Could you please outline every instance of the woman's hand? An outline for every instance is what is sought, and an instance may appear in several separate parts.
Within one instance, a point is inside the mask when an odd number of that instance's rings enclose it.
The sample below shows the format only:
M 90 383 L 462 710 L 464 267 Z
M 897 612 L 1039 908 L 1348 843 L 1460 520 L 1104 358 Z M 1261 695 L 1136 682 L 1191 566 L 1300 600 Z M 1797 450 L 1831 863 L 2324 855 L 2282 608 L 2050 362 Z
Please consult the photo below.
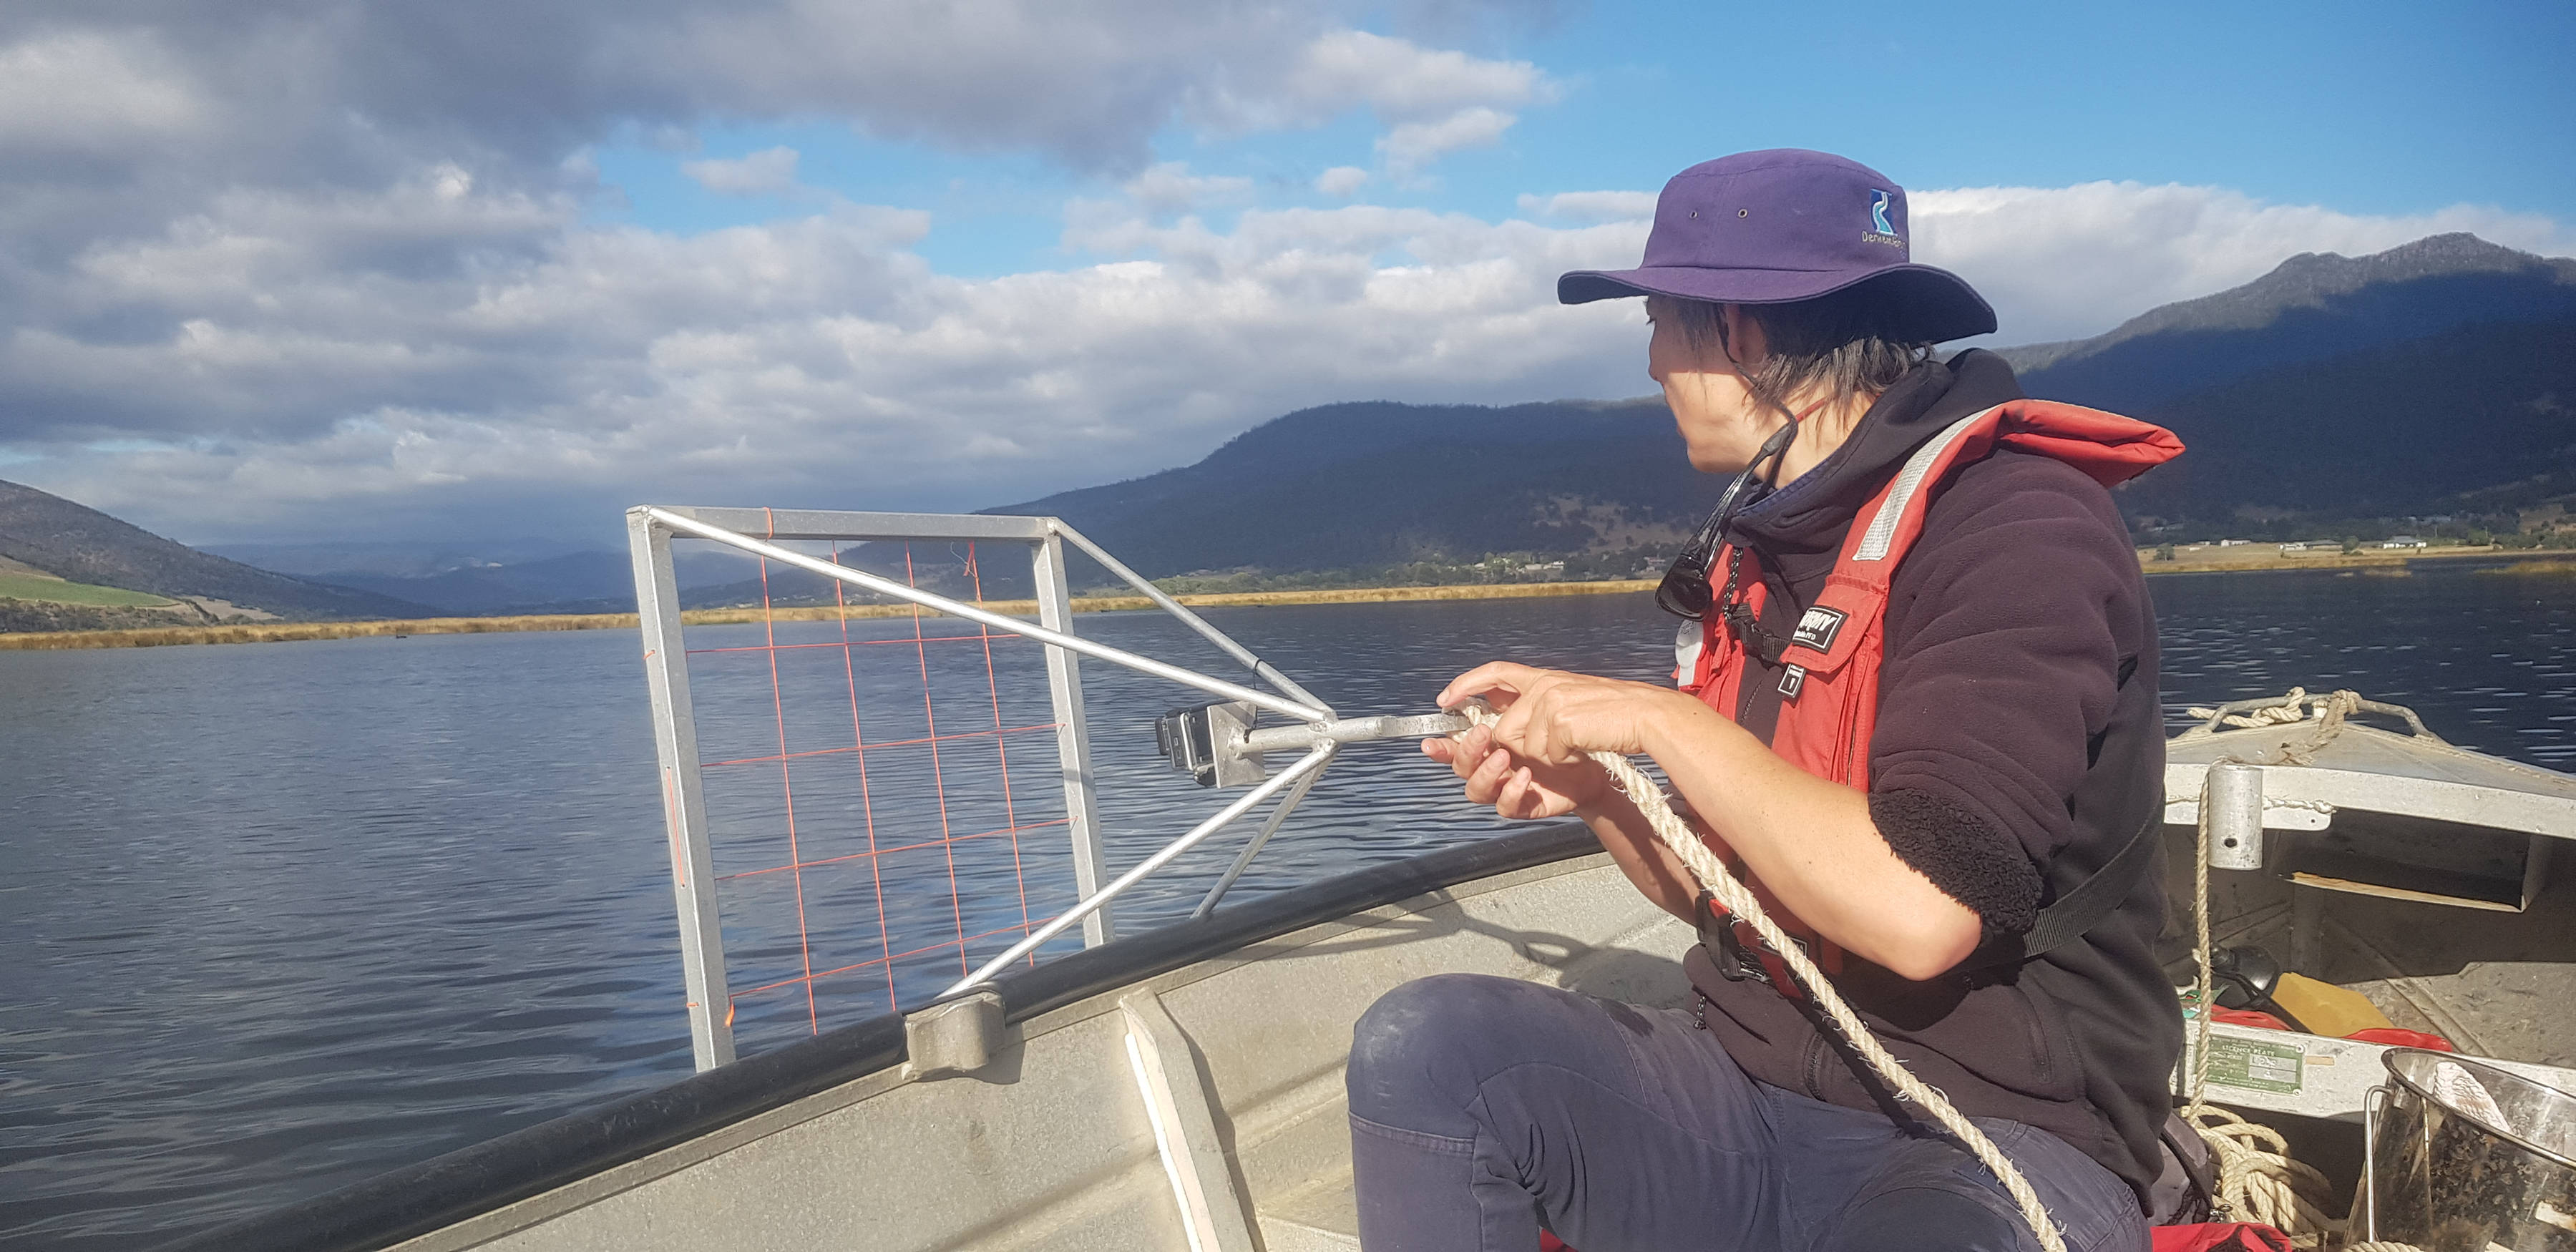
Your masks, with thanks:
M 1455 738 L 1426 740 L 1425 754 L 1451 765 L 1472 802 L 1493 805 L 1500 816 L 1517 819 L 1558 817 L 1592 808 L 1609 792 L 1608 778 L 1587 756 L 1598 749 L 1632 754 L 1644 750 L 1648 721 L 1669 712 L 1665 705 L 1677 696 L 1697 709 L 1697 701 L 1665 688 L 1498 662 L 1481 666 L 1453 680 L 1437 698 L 1442 707 L 1451 707 L 1475 695 L 1484 695 L 1502 716 L 1493 727 L 1475 727 Z
M 1652 751 L 1651 742 L 1665 721 L 1707 713 L 1697 698 L 1668 687 L 1537 668 L 1506 662 L 1489 662 L 1456 678 L 1437 697 L 1444 709 L 1482 693 L 1501 715 L 1492 729 L 1493 742 L 1527 762 L 1564 766 L 1587 764 L 1589 753 L 1602 750 L 1629 756 Z

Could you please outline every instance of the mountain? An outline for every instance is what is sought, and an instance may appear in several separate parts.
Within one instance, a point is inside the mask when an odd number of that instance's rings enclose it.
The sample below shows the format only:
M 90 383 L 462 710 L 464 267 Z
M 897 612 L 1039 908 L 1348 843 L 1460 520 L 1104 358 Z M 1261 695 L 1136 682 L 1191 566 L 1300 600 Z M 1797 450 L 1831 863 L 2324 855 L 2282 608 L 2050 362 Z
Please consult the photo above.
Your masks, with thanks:
M 1668 544 L 1682 537 L 1709 505 L 1711 481 L 1687 467 L 1680 438 L 1660 400 L 1621 403 L 1549 402 L 1496 408 L 1364 402 L 1326 406 L 1288 414 L 1238 436 L 1196 465 L 986 511 L 1059 515 L 1147 576 L 1253 567 L 1268 570 L 1348 569 L 1516 552 L 1604 552 Z
M 2123 490 L 2121 502 L 2131 516 L 2220 526 L 2283 513 L 2313 515 L 2317 520 L 2506 510 L 2510 484 L 2534 501 L 2553 493 L 2530 490 L 2576 470 L 2576 259 L 2546 259 L 2453 233 L 2434 236 L 2363 258 L 2303 253 L 2246 286 L 2150 311 L 2095 339 L 2009 350 L 2029 394 L 2133 414 L 2175 430 L 2190 453 Z
M 2576 319 L 2549 322 L 2464 325 L 2423 338 L 2256 372 L 2227 384 L 2150 406 L 2143 415 L 2177 432 L 2190 452 L 2125 489 L 2121 501 L 2130 514 L 2220 520 L 2286 511 L 2329 517 L 2371 517 L 2487 511 L 2515 503 L 2498 497 L 2483 505 L 2472 496 L 2576 470 Z
M 198 551 L 76 503 L 24 485 L 0 481 L 0 557 L 74 582 L 174 597 L 202 597 L 286 618 L 398 618 L 436 615 L 423 604 L 282 575 Z
M 2372 517 L 2516 507 L 2576 491 L 2576 260 L 2545 259 L 2458 234 L 2434 236 L 2363 258 L 2303 253 L 2242 287 L 2154 309 L 2094 339 L 2007 349 L 2028 394 L 2120 411 L 2176 429 L 2191 453 L 2122 490 L 2121 504 L 2136 519 L 2226 527 L 2256 516 Z M 1515 552 L 1591 558 L 1594 575 L 1654 568 L 1711 504 L 1719 483 L 1688 469 L 1670 417 L 1658 399 L 1611 404 L 1561 402 L 1494 408 L 1356 402 L 1300 411 L 1254 428 L 1195 465 L 988 511 L 1061 515 L 1149 577 L 1251 568 L 1266 573 L 1360 569 Z
M 2266 370 L 2335 357 L 2474 324 L 2552 322 L 2576 318 L 2576 259 L 2545 259 L 2461 234 L 2444 233 L 2358 259 L 2329 254 L 2299 254 L 2253 282 L 2209 296 L 2158 307 L 2092 339 L 2003 349 L 2030 393 L 2132 414 Z

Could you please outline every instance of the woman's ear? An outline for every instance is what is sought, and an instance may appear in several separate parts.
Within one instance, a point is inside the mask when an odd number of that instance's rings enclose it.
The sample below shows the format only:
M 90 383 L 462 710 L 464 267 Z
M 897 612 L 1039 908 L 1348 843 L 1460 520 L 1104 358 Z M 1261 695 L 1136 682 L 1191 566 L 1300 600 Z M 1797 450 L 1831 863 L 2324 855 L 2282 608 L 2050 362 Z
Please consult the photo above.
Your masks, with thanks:
M 1768 356 L 1767 337 L 1759 320 L 1745 305 L 1729 303 L 1720 306 L 1721 324 L 1724 330 L 1723 342 L 1730 358 L 1739 369 L 1751 370 Z

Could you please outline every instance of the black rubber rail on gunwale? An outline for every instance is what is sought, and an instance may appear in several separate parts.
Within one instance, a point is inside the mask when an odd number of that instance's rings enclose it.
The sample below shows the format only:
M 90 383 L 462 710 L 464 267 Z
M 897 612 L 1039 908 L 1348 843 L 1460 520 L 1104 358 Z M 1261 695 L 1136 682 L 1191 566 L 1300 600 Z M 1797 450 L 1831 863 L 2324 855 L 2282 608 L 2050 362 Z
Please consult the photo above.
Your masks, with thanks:
M 163 1252 L 369 1252 L 501 1208 L 895 1065 L 906 1058 L 902 1018 L 888 1013 L 638 1094 L 574 1113 L 163 1245 Z M 1594 852 L 1599 845 L 1581 823 L 1569 823 L 1497 837 L 1366 868 L 1222 909 L 1206 918 L 1149 931 L 1001 976 L 995 984 L 1012 1023 L 1152 976 L 1315 924 L 1470 881 Z

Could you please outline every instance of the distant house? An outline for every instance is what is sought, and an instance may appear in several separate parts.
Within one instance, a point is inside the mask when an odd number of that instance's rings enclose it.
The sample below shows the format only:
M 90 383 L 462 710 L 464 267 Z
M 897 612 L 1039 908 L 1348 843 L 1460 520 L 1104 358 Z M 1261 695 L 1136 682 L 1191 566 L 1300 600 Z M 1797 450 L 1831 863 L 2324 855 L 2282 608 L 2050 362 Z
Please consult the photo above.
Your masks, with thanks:
M 2222 539 L 2217 542 L 2217 546 L 2222 548 L 2247 545 L 2253 541 L 2243 539 Z
M 2426 541 L 2410 535 L 2399 535 L 2383 542 L 2379 546 L 2383 549 L 2421 549 L 2427 547 Z
M 2309 550 L 2310 544 L 2303 542 L 2288 542 L 2279 545 L 2279 551 L 2284 554 L 2300 553 Z

